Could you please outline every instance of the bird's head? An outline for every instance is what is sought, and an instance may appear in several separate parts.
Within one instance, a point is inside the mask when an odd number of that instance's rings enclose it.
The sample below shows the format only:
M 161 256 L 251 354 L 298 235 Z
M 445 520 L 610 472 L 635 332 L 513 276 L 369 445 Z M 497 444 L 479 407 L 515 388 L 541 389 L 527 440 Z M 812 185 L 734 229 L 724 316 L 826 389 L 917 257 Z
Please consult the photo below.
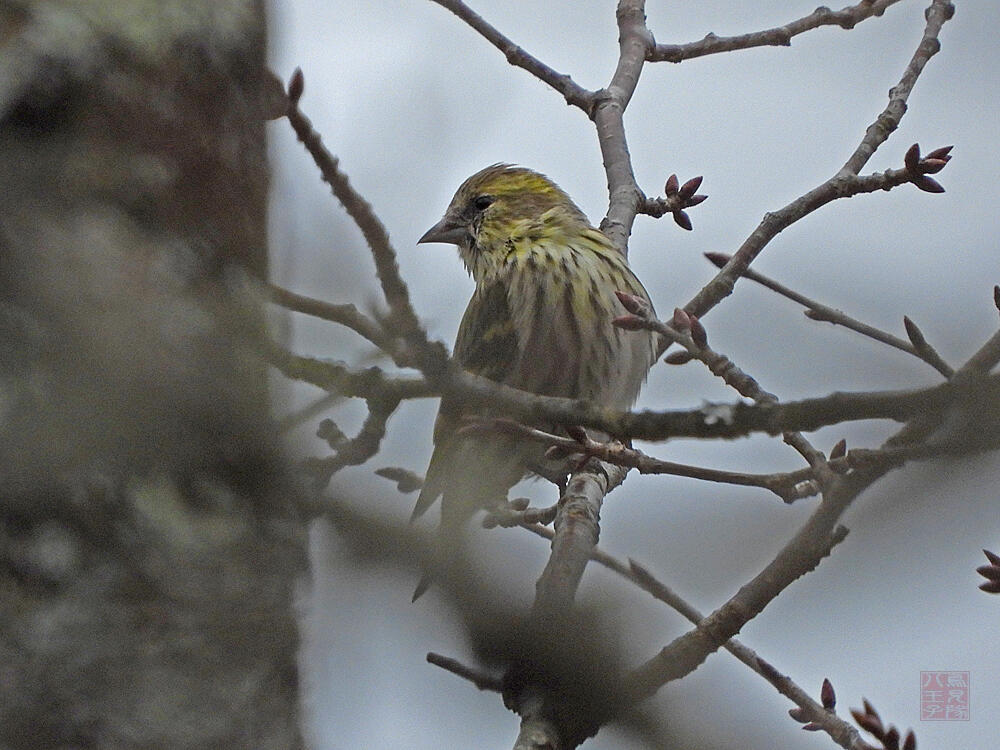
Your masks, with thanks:
M 531 231 L 543 231 L 546 226 L 554 231 L 563 226 L 589 226 L 586 217 L 563 190 L 545 176 L 526 168 L 503 164 L 497 164 L 486 168 L 468 178 L 458 189 L 441 220 L 419 238 L 418 243 L 442 243 L 455 244 L 467 266 L 473 273 L 484 264 L 491 265 L 508 252 L 507 239 Z

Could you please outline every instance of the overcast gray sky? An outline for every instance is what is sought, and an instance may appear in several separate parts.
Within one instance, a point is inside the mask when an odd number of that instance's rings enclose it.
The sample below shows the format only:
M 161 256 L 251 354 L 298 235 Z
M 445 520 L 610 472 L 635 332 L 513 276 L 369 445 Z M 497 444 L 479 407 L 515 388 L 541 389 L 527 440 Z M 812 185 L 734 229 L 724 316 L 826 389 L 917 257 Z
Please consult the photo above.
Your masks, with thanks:
M 433 336 L 451 343 L 473 286 L 453 249 L 413 243 L 440 216 L 461 179 L 495 161 L 517 162 L 546 173 L 567 190 L 596 224 L 607 208 L 606 182 L 592 124 L 547 87 L 517 68 L 451 14 L 427 0 L 331 3 L 325 0 L 273 0 L 271 22 L 273 68 L 285 79 L 298 64 L 307 76 L 303 108 L 391 232 L 416 307 Z M 1000 599 L 976 591 L 981 546 L 1000 550 L 999 461 L 994 456 L 910 467 L 890 476 L 861 498 L 845 518 L 852 534 L 817 571 L 797 582 L 745 629 L 740 638 L 815 695 L 824 676 L 834 681 L 843 715 L 867 696 L 887 721 L 916 730 L 920 747 L 991 748 L 1000 704 L 1000 661 L 995 638 Z M 639 217 L 630 244 L 630 261 L 662 314 L 685 302 L 714 274 L 703 251 L 734 252 L 763 217 L 837 172 L 881 109 L 921 36 L 926 0 L 906 0 L 849 32 L 830 26 L 796 37 L 790 48 L 764 48 L 646 67 L 625 119 L 635 171 L 647 195 L 660 194 L 667 175 L 704 175 L 709 200 L 691 211 L 695 231 L 686 233 L 669 221 Z M 836 202 L 785 231 L 768 246 L 753 267 L 868 322 L 903 336 L 902 315 L 909 315 L 952 364 L 969 356 L 998 327 L 991 286 L 1000 282 L 997 133 L 1000 122 L 1000 3 L 961 1 L 912 97 L 902 125 L 864 171 L 899 167 L 908 145 L 919 141 L 924 151 L 954 143 L 954 159 L 939 176 L 948 192 L 933 196 L 910 187 Z M 422 661 L 427 650 L 468 658 L 467 647 L 433 592 L 411 606 L 412 576 L 346 566 L 337 539 L 318 526 L 314 535 L 315 578 L 303 598 L 308 727 L 317 748 L 509 748 L 518 725 L 497 699 Z M 716 607 L 765 565 L 816 505 L 812 499 L 787 507 L 762 491 L 632 475 L 604 506 L 601 545 L 616 556 L 637 558 L 703 611 Z M 832 326 L 808 321 L 794 305 L 744 281 L 705 321 L 712 343 L 784 400 L 831 392 L 932 385 L 940 376 L 917 360 Z M 273 273 L 276 281 L 304 294 L 363 305 L 378 299 L 370 256 L 282 120 L 271 125 L 275 173 L 272 221 Z M 784 713 L 792 705 L 724 651 L 655 698 L 669 724 L 711 748 L 834 747 L 826 735 L 805 733 Z M 471 6 L 527 50 L 590 89 L 607 83 L 618 55 L 612 0 L 477 1 Z M 736 34 L 781 24 L 813 11 L 816 0 L 649 2 L 647 20 L 658 42 L 692 42 L 707 33 Z M 343 472 L 331 488 L 403 521 L 413 502 L 370 473 L 379 466 L 398 465 L 424 472 L 436 403 L 406 404 L 393 419 L 383 452 L 372 464 Z M 580 593 L 585 601 L 609 594 L 618 603 L 627 650 L 638 663 L 688 628 L 679 617 L 601 570 L 589 569 Z M 797 454 L 774 440 L 683 442 L 643 447 L 663 458 L 752 471 L 800 468 Z M 656 366 L 640 404 L 681 409 L 734 396 L 699 367 Z M 919 722 L 919 672 L 928 670 L 971 670 L 972 717 L 968 722 Z M 529 601 L 547 551 L 543 543 L 512 530 L 481 534 L 487 557 L 518 561 L 511 591 Z M 292 319 L 292 346 L 299 352 L 357 362 L 368 351 L 350 336 L 312 320 Z M 819 431 L 814 442 L 825 451 L 844 436 L 852 447 L 875 446 L 893 427 L 882 423 Z M 585 744 L 596 750 L 640 747 L 611 728 Z M 350 433 L 364 412 L 348 404 L 329 415 Z M 323 451 L 304 429 L 296 437 L 303 453 Z M 550 503 L 552 491 L 536 483 L 527 491 Z M 304 387 L 291 393 L 297 405 L 317 395 Z

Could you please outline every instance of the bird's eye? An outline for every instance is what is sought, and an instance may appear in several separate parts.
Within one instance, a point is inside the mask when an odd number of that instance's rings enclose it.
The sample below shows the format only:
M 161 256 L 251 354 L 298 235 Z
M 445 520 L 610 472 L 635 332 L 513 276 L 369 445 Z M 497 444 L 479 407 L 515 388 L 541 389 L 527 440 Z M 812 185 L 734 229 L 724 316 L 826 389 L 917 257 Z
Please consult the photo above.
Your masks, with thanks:
M 477 211 L 482 211 L 489 207 L 494 202 L 495 198 L 489 195 L 480 195 L 473 199 L 472 203 Z

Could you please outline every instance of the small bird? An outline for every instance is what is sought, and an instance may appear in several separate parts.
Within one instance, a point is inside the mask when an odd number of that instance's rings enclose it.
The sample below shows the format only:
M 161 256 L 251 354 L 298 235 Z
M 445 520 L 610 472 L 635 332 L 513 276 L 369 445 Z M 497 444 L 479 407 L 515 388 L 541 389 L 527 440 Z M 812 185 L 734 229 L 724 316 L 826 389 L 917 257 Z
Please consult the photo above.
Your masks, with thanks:
M 620 290 L 649 302 L 648 294 L 607 236 L 593 226 L 565 192 L 544 175 L 518 166 L 495 164 L 469 177 L 458 189 L 444 215 L 417 243 L 453 243 L 477 286 L 461 321 L 453 356 L 465 370 L 534 394 L 585 399 L 607 407 L 626 409 L 632 406 L 656 356 L 656 335 L 647 331 L 623 331 L 612 324 L 613 319 L 627 312 L 614 293 Z M 441 496 L 442 506 L 438 548 L 432 571 L 457 558 L 463 524 L 478 510 L 504 503 L 509 490 L 533 468 L 544 464 L 544 447 L 509 435 L 460 432 L 468 416 L 490 416 L 478 410 L 474 415 L 463 413 L 458 405 L 443 398 L 434 431 L 434 451 L 411 520 L 418 518 Z M 431 574 L 425 574 L 414 594 L 414 601 L 426 590 Z

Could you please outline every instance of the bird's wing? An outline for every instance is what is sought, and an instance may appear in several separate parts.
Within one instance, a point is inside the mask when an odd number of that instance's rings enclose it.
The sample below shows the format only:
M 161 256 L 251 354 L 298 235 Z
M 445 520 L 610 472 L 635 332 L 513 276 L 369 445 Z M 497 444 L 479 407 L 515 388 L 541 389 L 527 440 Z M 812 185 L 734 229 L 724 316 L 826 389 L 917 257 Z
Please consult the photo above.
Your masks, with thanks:
M 465 370 L 499 382 L 507 382 L 518 356 L 519 344 L 508 301 L 508 286 L 506 280 L 499 279 L 476 290 L 462 319 L 454 351 L 455 358 Z M 454 439 L 455 433 L 462 425 L 462 415 L 447 399 L 443 399 L 434 430 L 435 447 L 426 475 L 424 484 L 411 517 L 418 518 L 445 492 L 460 494 L 476 493 L 481 489 L 475 485 L 483 481 L 483 476 L 470 476 L 463 480 L 459 469 L 479 465 L 488 467 L 489 454 L 500 453 L 495 459 L 510 451 L 504 446 L 498 446 L 498 440 Z M 498 487 L 509 480 L 505 477 L 498 477 Z

